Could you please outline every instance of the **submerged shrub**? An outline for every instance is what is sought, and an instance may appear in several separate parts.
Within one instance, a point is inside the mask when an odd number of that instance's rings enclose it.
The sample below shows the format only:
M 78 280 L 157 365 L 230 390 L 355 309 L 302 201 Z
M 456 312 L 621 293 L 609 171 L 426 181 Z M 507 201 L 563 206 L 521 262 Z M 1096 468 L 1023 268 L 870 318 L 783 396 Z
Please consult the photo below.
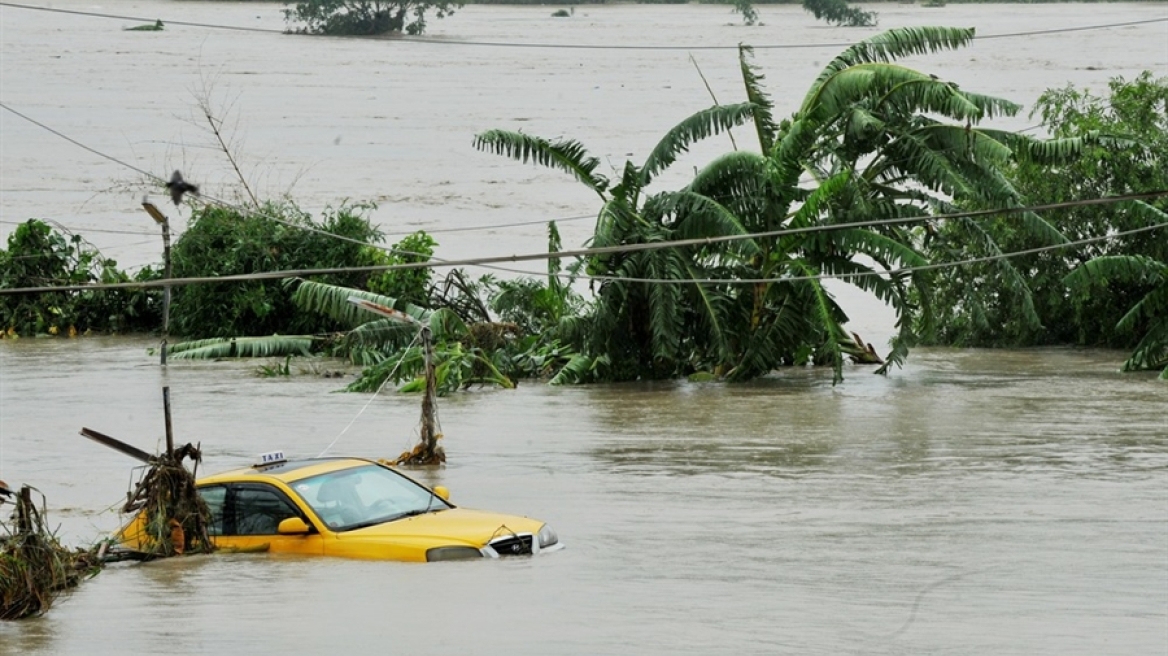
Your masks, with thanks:
M 62 291 L 0 296 L 0 329 L 10 335 L 73 335 L 79 332 L 119 332 L 155 329 L 160 323 L 161 292 L 157 290 L 86 290 L 82 291 Z M 158 270 L 149 267 L 142 269 L 134 277 L 118 269 L 116 261 L 105 257 L 92 245 L 81 237 L 40 219 L 29 219 L 9 235 L 7 249 L 0 249 L 0 287 L 9 289 L 125 282 L 158 278 Z
M 806 11 L 810 11 L 816 18 L 835 25 L 854 27 L 876 26 L 876 14 L 872 12 L 866 12 L 857 8 L 849 6 L 846 0 L 803 0 L 803 7 Z
M 325 211 L 319 222 L 293 204 L 268 202 L 255 214 L 245 215 L 236 210 L 208 205 L 196 211 L 187 229 L 175 245 L 172 253 L 174 277 L 205 277 L 306 269 L 370 266 L 383 263 L 384 253 L 370 245 L 382 241 L 382 236 L 363 215 L 373 204 L 348 204 Z M 253 335 L 326 333 L 341 328 L 339 323 L 326 317 L 301 312 L 291 300 L 292 291 L 281 280 L 258 280 L 254 281 L 191 285 L 175 288 L 172 306 L 172 332 L 189 337 L 224 337 Z M 323 282 L 364 289 L 369 279 L 369 273 L 345 273 L 313 277 Z
M 443 0 L 302 0 L 292 8 L 284 10 L 286 22 L 303 25 L 297 31 L 305 33 L 336 35 L 375 35 L 399 32 L 415 35 L 424 34 L 428 11 L 439 18 L 452 15 L 456 9 L 462 7 L 462 3 Z

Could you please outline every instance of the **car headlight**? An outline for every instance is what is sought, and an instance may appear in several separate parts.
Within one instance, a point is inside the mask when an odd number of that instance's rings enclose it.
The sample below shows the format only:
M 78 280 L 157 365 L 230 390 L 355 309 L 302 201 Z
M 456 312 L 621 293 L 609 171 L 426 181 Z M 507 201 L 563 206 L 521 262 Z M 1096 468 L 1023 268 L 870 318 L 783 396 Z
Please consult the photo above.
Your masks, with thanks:
M 558 543 L 558 537 L 555 531 L 548 524 L 544 524 L 539 531 L 538 536 L 538 542 L 541 549 L 552 546 Z
M 467 546 L 451 546 L 447 547 L 438 547 L 427 550 L 426 555 L 427 562 L 474 559 L 483 557 L 483 553 L 478 549 Z

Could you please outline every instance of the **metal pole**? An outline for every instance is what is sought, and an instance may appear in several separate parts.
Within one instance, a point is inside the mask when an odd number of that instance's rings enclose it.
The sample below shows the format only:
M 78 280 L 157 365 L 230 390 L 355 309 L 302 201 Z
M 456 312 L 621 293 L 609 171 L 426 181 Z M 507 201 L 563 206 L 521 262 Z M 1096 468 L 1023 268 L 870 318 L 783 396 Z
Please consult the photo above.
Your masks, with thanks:
M 169 386 L 163 386 L 164 411 L 166 438 L 166 458 L 169 459 L 173 456 L 174 449 L 170 402 L 170 395 Z
M 171 287 L 167 284 L 164 288 L 163 305 L 163 322 L 161 346 L 161 365 L 166 367 L 167 361 L 168 340 L 169 332 L 169 317 L 171 298 Z M 170 251 L 170 236 L 169 223 L 168 219 L 162 222 L 162 233 L 164 248 L 164 275 L 166 280 L 171 279 L 172 275 Z

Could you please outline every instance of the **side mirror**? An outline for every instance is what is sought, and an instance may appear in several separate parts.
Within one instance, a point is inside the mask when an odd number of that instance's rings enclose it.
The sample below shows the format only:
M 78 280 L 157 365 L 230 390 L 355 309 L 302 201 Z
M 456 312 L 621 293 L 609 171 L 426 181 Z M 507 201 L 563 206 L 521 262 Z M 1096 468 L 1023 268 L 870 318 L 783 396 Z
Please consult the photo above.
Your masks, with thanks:
M 435 495 L 439 497 L 445 501 L 449 501 L 449 490 L 444 486 L 434 486 L 432 489 Z
M 310 528 L 302 518 L 298 517 L 289 517 L 280 522 L 277 529 L 278 534 L 283 535 L 303 535 L 310 532 Z

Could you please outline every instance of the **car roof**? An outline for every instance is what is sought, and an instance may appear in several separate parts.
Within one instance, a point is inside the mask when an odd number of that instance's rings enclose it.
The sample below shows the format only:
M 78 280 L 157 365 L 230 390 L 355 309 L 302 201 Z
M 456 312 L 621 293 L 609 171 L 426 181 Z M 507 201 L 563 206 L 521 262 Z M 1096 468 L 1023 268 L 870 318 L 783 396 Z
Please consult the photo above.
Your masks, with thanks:
M 371 460 L 349 457 L 338 457 L 334 458 L 313 458 L 294 460 L 288 460 L 266 465 L 254 465 L 249 467 L 227 471 L 199 479 L 198 485 L 233 482 L 260 481 L 277 480 L 286 483 L 321 474 L 378 463 Z

